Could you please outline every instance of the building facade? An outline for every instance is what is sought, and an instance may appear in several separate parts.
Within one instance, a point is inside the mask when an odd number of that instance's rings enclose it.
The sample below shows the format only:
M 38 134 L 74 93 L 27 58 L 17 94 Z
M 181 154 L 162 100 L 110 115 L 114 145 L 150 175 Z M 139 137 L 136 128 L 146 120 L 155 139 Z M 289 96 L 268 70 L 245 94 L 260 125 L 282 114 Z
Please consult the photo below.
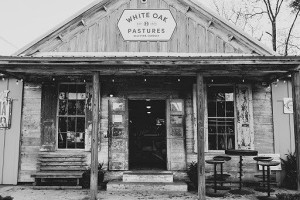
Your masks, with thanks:
M 92 80 L 93 74 L 100 73 L 100 96 L 98 161 L 108 170 L 107 179 L 111 179 L 128 170 L 166 170 L 175 172 L 178 179 L 184 179 L 189 163 L 197 160 L 197 127 L 199 120 L 203 122 L 203 147 L 206 159 L 222 154 L 227 149 L 252 149 L 263 155 L 269 155 L 278 159 L 291 149 L 281 150 L 278 146 L 280 139 L 287 129 L 277 130 L 274 115 L 279 115 L 274 108 L 276 96 L 273 83 L 277 79 L 290 81 L 288 75 L 294 71 L 299 63 L 286 63 L 272 51 L 226 22 L 203 6 L 192 1 L 172 0 L 111 0 L 95 2 L 21 50 L 11 57 L 2 57 L 0 64 L 4 72 L 5 79 L 17 83 L 20 88 L 18 102 L 21 103 L 18 112 L 13 111 L 12 116 L 20 116 L 20 121 L 11 121 L 21 129 L 15 130 L 16 138 L 18 169 L 14 182 L 33 182 L 31 175 L 38 170 L 38 158 L 41 153 L 74 155 L 81 154 L 86 155 L 88 166 L 90 162 L 93 107 L 92 97 L 95 86 Z M 245 179 L 254 180 L 253 175 L 259 172 L 252 157 L 246 157 Z M 225 169 L 234 178 L 238 177 L 237 170 L 238 158 L 233 157 L 232 161 L 225 163 Z M 203 120 L 197 116 L 197 98 L 203 98 Z M 201 75 L 203 82 L 202 93 L 197 93 L 197 75 Z M 206 173 L 212 173 L 211 166 L 206 166 Z M 281 171 L 280 166 L 274 170 Z M 15 109 L 15 97 L 13 103 Z

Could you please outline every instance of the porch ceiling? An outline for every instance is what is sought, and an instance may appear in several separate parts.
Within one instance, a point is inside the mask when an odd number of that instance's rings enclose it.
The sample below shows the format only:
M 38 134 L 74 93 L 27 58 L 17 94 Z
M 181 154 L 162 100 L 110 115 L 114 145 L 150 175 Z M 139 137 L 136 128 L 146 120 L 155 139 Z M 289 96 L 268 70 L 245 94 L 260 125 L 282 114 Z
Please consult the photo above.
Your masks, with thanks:
M 254 81 L 270 81 L 274 79 L 283 77 L 298 70 L 300 65 L 300 56 L 265 56 L 232 54 L 193 54 L 189 53 L 185 54 L 169 53 L 119 53 L 89 53 L 71 52 L 65 53 L 59 52 L 57 53 L 40 53 L 38 57 L 28 57 L 0 56 L 0 72 L 7 75 L 14 76 L 17 78 L 30 79 L 41 79 L 45 77 L 62 76 L 91 76 L 94 72 L 99 71 L 101 75 L 144 76 L 196 76 L 196 72 L 201 72 L 204 77 L 222 77 L 226 76 L 233 77 L 245 77 Z

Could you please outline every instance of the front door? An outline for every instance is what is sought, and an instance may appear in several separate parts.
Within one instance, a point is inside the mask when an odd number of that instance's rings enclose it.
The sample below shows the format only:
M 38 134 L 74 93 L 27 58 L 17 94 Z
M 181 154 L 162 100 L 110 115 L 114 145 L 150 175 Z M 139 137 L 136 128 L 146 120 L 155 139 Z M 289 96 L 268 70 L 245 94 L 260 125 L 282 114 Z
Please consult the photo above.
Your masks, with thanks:
M 129 170 L 167 170 L 166 153 L 167 155 L 166 148 L 166 105 L 165 100 L 151 100 L 130 100 L 129 103 Z

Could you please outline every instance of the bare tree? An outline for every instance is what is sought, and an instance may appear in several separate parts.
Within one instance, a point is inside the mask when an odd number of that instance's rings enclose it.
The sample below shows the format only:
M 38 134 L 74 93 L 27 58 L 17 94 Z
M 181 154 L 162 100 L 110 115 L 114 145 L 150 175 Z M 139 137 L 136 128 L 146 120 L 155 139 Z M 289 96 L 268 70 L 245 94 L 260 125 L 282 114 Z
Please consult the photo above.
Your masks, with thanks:
M 285 43 L 285 49 L 284 54 L 285 56 L 288 55 L 288 48 L 289 46 L 293 46 L 293 44 L 290 44 L 291 33 L 292 33 L 294 26 L 295 28 L 295 23 L 300 13 L 300 0 L 293 0 L 290 5 L 290 6 L 293 10 L 292 12 L 296 13 L 295 14 L 295 16 L 291 26 L 290 26 L 287 37 Z M 300 49 L 298 46 L 296 46 L 294 47 Z
M 264 3 L 267 11 L 268 16 L 272 26 L 272 34 L 271 32 L 272 40 L 272 46 L 274 51 L 278 50 L 277 49 L 277 19 L 278 15 L 280 12 L 283 1 L 284 0 L 280 0 L 272 1 L 273 2 L 275 2 L 275 9 L 274 7 L 273 9 L 274 5 L 273 6 L 270 0 L 263 0 Z

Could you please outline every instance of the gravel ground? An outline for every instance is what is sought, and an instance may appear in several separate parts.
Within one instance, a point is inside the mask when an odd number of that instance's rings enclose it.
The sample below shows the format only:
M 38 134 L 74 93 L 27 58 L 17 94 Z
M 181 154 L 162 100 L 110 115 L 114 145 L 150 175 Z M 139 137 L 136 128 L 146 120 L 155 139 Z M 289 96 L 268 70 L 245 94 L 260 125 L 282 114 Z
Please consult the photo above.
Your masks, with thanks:
M 0 186 L 0 194 L 2 197 L 7 196 L 12 196 L 16 200 L 89 200 L 89 190 L 34 190 L 29 186 Z M 164 193 L 142 192 L 115 192 L 99 191 L 98 195 L 98 199 L 111 200 L 133 200 L 154 199 L 165 200 L 169 199 L 176 200 L 192 200 L 197 199 L 197 193 L 192 191 L 193 192 L 179 193 Z M 229 200 L 253 200 L 257 199 L 257 196 L 265 196 L 266 193 L 255 192 L 254 194 L 248 195 L 228 195 L 224 197 L 220 198 L 207 197 L 208 200 L 224 199 Z M 289 193 L 295 193 L 295 191 L 292 191 L 276 188 L 276 191 L 272 195 L 274 198 L 276 193 L 280 193 L 284 192 Z M 251 188 L 244 188 L 250 191 L 255 191 Z

